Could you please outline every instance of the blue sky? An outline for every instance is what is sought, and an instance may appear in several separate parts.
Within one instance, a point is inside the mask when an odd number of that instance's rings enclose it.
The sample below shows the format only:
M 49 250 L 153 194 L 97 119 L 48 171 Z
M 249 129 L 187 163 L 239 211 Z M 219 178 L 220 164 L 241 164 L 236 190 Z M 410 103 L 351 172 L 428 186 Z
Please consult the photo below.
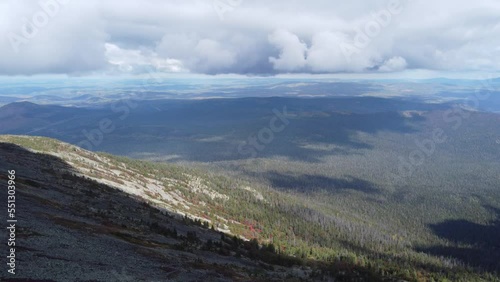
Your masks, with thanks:
M 436 1 L 410 0 L 339 1 L 335 0 L 298 1 L 228 0 L 141 0 L 76 1 L 60 0 L 11 0 L 0 2 L 0 32 L 3 36 L 0 42 L 0 72 L 1 76 L 56 74 L 75 76 L 132 76 L 152 72 L 189 75 L 197 74 L 262 75 L 304 75 L 317 74 L 346 78 L 380 77 L 423 78 L 438 77 L 479 78 L 496 74 L 500 67 L 500 2 L 492 0 L 464 1 L 440 0 Z

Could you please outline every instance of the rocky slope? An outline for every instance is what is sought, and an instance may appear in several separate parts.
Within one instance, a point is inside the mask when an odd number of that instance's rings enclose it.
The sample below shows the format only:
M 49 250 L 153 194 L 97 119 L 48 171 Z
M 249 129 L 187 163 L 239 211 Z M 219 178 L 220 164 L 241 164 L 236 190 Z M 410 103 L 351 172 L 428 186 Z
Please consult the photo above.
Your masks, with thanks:
M 209 215 L 212 208 L 229 200 L 229 196 L 218 191 L 205 180 L 180 169 L 166 168 L 162 171 L 139 169 L 110 156 L 92 153 L 51 139 L 19 136 L 0 136 L 0 176 L 2 185 L 7 185 L 8 170 L 16 170 L 16 259 L 16 275 L 1 271 L 0 277 L 13 281 L 221 281 L 281 280 L 292 277 L 306 277 L 311 273 L 307 268 L 274 266 L 246 256 L 250 244 L 231 237 L 231 228 L 242 224 L 217 215 Z M 250 187 L 235 187 L 264 202 L 263 197 Z M 188 200 L 187 194 L 199 195 L 198 201 Z M 2 188 L 2 199 L 7 199 L 7 189 Z M 7 253 L 7 246 L 3 245 L 3 254 Z

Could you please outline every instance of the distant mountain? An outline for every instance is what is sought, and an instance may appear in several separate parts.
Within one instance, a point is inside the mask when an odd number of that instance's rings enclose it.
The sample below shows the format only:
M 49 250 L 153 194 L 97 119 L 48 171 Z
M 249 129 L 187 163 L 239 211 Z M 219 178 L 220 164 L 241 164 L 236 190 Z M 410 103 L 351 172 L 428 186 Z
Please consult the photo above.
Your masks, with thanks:
M 94 110 L 93 113 L 86 109 L 71 107 L 67 107 L 52 105 L 41 105 L 25 101 L 23 102 L 17 102 L 5 105 L 0 108 L 0 134 L 4 133 L 23 134 L 31 134 L 40 131 L 51 132 L 55 138 L 61 136 L 56 132 L 66 123 L 70 123 L 74 126 L 78 126 L 78 120 L 86 122 L 95 116 L 100 114 L 99 110 Z
M 44 100 L 49 101 L 55 103 L 53 102 L 58 102 L 67 100 L 69 99 L 65 98 L 55 95 L 50 95 L 44 94 L 46 95 L 36 95 L 30 98 L 30 100 L 37 100 L 35 101 Z
M 84 95 L 80 95 L 72 98 L 72 100 L 86 100 L 90 99 L 95 98 L 95 96 L 88 94 L 82 94 Z
M 15 102 L 20 100 L 21 99 L 14 96 L 0 96 L 0 106 L 11 103 Z
M 26 101 L 22 101 L 20 102 L 16 102 L 5 105 L 0 108 L 0 113 L 5 114 L 5 113 L 9 114 L 25 114 L 29 113 L 35 116 L 37 115 L 50 114 L 61 114 L 75 111 L 73 107 L 67 107 L 56 105 L 43 105 Z
M 17 235 L 16 265 L 19 281 L 143 281 L 300 281 L 418 281 L 462 278 L 466 281 L 499 280 L 493 276 L 473 273 L 461 266 L 442 266 L 436 259 L 414 254 L 376 252 L 360 245 L 356 238 L 370 239 L 376 233 L 364 233 L 358 220 L 324 217 L 303 198 L 255 186 L 250 183 L 173 165 L 149 163 L 110 155 L 93 153 L 53 139 L 34 137 L 5 135 L 0 137 L 0 178 L 7 183 L 7 171 L 15 170 Z M 372 238 L 376 246 L 389 239 L 379 234 Z M 4 270 L 0 276 L 5 279 L 13 278 Z M 2 189 L 2 198 L 7 200 L 7 189 Z
M 0 107 L 0 110 L 5 111 L 13 111 L 21 109 L 23 110 L 27 110 L 37 108 L 43 107 L 34 103 L 26 101 L 21 101 L 23 102 L 19 102 L 11 103 L 11 104 Z
M 103 140 L 103 145 L 114 143 L 118 140 L 125 140 L 138 137 L 155 140 L 163 136 L 170 136 L 177 138 L 180 131 L 182 132 L 180 137 L 196 139 L 202 136 L 215 134 L 226 135 L 229 131 L 235 134 L 234 138 L 244 138 L 248 136 L 247 129 L 239 124 L 252 125 L 258 122 L 268 122 L 261 119 L 273 113 L 273 109 L 282 110 L 286 107 L 289 112 L 301 117 L 310 116 L 310 122 L 329 128 L 330 126 L 323 121 L 332 115 L 352 114 L 352 118 L 344 117 L 346 126 L 349 127 L 350 120 L 363 120 L 373 121 L 378 118 L 391 121 L 383 122 L 385 127 L 402 126 L 398 111 L 417 110 L 422 111 L 447 108 L 447 105 L 429 104 L 408 100 L 367 97 L 315 98 L 286 98 L 274 97 L 267 98 L 216 99 L 204 100 L 123 100 L 102 105 L 98 108 L 84 107 L 67 107 L 52 105 L 40 105 L 28 102 L 17 102 L 0 107 L 0 134 L 19 134 L 47 136 L 75 144 L 87 139 L 85 134 L 99 128 L 99 123 L 104 119 L 111 121 L 115 130 Z M 326 117 L 320 122 L 314 122 L 321 116 Z M 392 118 L 386 115 L 391 112 Z M 343 132 L 348 129 L 338 129 Z

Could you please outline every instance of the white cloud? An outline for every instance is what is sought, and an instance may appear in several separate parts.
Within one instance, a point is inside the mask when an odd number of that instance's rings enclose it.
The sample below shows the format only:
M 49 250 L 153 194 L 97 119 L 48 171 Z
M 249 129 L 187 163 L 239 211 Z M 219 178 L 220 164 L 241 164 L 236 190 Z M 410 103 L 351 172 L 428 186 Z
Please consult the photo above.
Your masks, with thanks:
M 296 35 L 288 31 L 278 30 L 273 33 L 269 36 L 270 42 L 274 45 L 278 47 L 280 51 L 279 58 L 270 57 L 270 61 L 276 70 L 290 72 L 336 73 L 341 72 L 360 72 L 368 70 L 376 66 L 379 61 L 381 56 L 369 48 L 360 50 L 354 46 L 352 41 L 347 34 L 339 32 L 320 32 L 312 36 L 311 46 L 309 47 Z M 352 54 L 346 54 L 346 51 L 341 48 L 346 45 L 352 46 L 357 51 Z
M 305 43 L 301 42 L 299 38 L 294 34 L 285 30 L 277 30 L 269 36 L 269 42 L 274 46 L 280 50 L 279 58 L 271 57 L 270 56 L 269 60 L 273 65 L 275 70 L 282 71 L 294 71 L 301 70 L 306 64 L 306 60 L 305 55 L 307 50 L 307 46 Z
M 348 48 L 344 46 L 351 46 L 351 48 L 355 48 L 351 39 L 347 34 L 339 32 L 321 32 L 313 36 L 311 48 L 308 51 L 308 55 L 307 60 L 310 70 L 314 72 L 361 72 L 370 68 L 375 64 L 379 57 L 374 51 L 373 49 L 356 50 L 356 53 L 350 55 L 342 48 Z
M 407 65 L 407 63 L 405 59 L 399 56 L 397 56 L 391 58 L 387 60 L 379 67 L 379 71 L 385 72 L 389 72 L 402 71 L 406 69 Z
M 50 3 L 54 8 L 40 4 L 36 1 L 4 1 L 0 3 L 0 26 L 0 32 L 3 36 L 0 42 L 0 74 L 27 74 L 50 73 L 77 73 L 91 71 L 107 67 L 104 44 L 107 36 L 103 31 L 104 23 L 98 16 L 88 12 L 93 8 L 86 2 L 76 6 L 70 3 L 65 5 L 55 1 L 45 0 L 39 3 Z
M 176 33 L 172 34 L 166 34 L 161 41 L 156 47 L 157 52 L 161 55 L 176 58 L 183 62 L 187 68 L 195 72 L 210 73 L 223 72 L 232 68 L 236 62 L 237 50 L 233 44 L 221 44 L 218 40 L 209 38 L 202 38 L 196 34 L 181 34 Z
M 167 72 L 176 71 L 189 71 L 195 73 L 241 73 L 264 74 L 288 72 L 312 72 L 316 73 L 341 72 L 397 72 L 403 70 L 422 69 L 444 71 L 498 71 L 500 67 L 500 25 L 498 21 L 500 2 L 496 0 L 444 0 L 431 2 L 400 0 L 402 12 L 391 16 L 390 21 L 365 44 L 358 46 L 359 32 L 375 19 L 376 15 L 387 9 L 389 0 L 363 1 L 317 0 L 313 1 L 285 0 L 267 1 L 261 0 L 245 1 L 224 15 L 225 21 L 220 20 L 210 1 L 196 0 L 145 0 L 71 1 L 55 10 L 48 7 L 60 0 L 41 0 L 37 1 L 0 1 L 0 74 L 77 73 L 102 72 L 114 67 L 115 71 L 138 72 L 146 66 Z M 48 14 L 49 23 L 38 29 L 34 37 L 19 43 L 17 54 L 11 44 L 12 34 L 21 35 L 26 19 L 30 22 L 41 13 Z M 355 46 L 354 52 L 348 56 L 342 46 Z
M 194 50 L 197 57 L 197 61 L 198 69 L 208 72 L 219 69 L 226 69 L 232 66 L 235 62 L 235 53 L 227 49 L 223 45 L 216 41 L 211 39 L 201 39 L 197 44 Z
M 114 68 L 111 70 L 129 73 L 138 73 L 154 71 L 166 72 L 171 73 L 184 72 L 188 71 L 184 67 L 182 62 L 176 59 L 164 58 L 159 57 L 156 53 L 149 52 L 148 54 L 144 54 L 141 50 L 133 50 L 123 49 L 113 44 L 107 43 L 105 44 L 106 52 L 106 57 L 109 63 Z

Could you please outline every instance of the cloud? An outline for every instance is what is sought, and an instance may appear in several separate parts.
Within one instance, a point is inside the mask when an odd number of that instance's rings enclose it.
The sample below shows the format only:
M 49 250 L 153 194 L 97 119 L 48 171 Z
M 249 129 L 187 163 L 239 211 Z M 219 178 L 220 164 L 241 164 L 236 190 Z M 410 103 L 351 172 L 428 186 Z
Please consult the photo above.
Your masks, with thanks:
M 0 44 L 0 74 L 77 73 L 92 71 L 104 68 L 107 64 L 105 57 L 105 44 L 107 35 L 103 31 L 103 23 L 99 17 L 85 12 L 93 8 L 87 4 L 83 3 L 77 7 L 69 5 L 64 5 L 54 0 L 52 1 L 33 2 L 25 1 L 5 1 L 0 4 L 0 18 L 3 18 L 0 25 L 0 33 L 4 35 Z M 83 23 L 91 24 L 91 28 Z
M 354 65 L 350 65 L 347 59 L 344 55 L 340 47 L 342 43 L 349 40 L 345 34 L 338 32 L 321 32 L 313 36 L 311 48 L 307 51 L 307 61 L 310 67 L 313 72 L 338 72 L 348 68 L 355 69 Z
M 382 60 L 380 55 L 372 49 L 367 48 L 363 50 L 358 50 L 353 41 L 348 34 L 340 32 L 320 32 L 312 36 L 311 45 L 309 48 L 297 35 L 285 30 L 277 30 L 269 36 L 269 41 L 280 50 L 279 58 L 270 57 L 270 61 L 273 65 L 275 70 L 279 71 L 294 72 L 328 73 L 351 72 L 362 72 L 373 68 Z M 346 48 L 353 48 L 352 54 L 347 51 Z
M 306 60 L 305 56 L 307 49 L 306 43 L 301 42 L 299 38 L 294 34 L 285 30 L 277 30 L 269 36 L 269 42 L 274 46 L 280 50 L 279 58 L 271 57 L 269 59 L 270 63 L 273 64 L 274 69 L 280 71 L 294 71 L 302 69 L 306 64 Z
M 312 72 L 316 72 L 325 73 L 332 72 L 336 73 L 341 72 L 361 72 L 373 67 L 373 66 L 380 56 L 371 49 L 359 50 L 355 50 L 356 52 L 351 55 L 346 48 L 355 48 L 353 41 L 348 34 L 340 32 L 321 32 L 314 35 L 312 41 L 312 45 L 308 52 L 307 62 Z
M 194 49 L 196 58 L 196 67 L 203 72 L 213 72 L 219 69 L 226 69 L 232 66 L 235 62 L 235 53 L 227 49 L 221 44 L 219 42 L 212 39 L 203 39 L 199 41 Z
M 315 0 L 307 3 L 297 0 L 278 0 L 270 2 L 262 0 L 244 1 L 226 11 L 222 21 L 210 1 L 196 0 L 144 0 L 72 1 L 54 0 L 24 1 L 0 1 L 0 75 L 25 75 L 47 73 L 80 74 L 110 72 L 139 73 L 148 68 L 166 72 L 265 74 L 305 72 L 310 73 L 333 73 L 396 72 L 415 69 L 443 71 L 498 71 L 500 67 L 500 27 L 498 21 L 500 2 L 493 0 L 444 0 L 431 3 L 421 1 L 399 0 L 398 10 L 391 10 L 394 1 L 384 0 L 365 1 Z
M 391 58 L 387 60 L 379 67 L 379 71 L 386 72 L 392 72 L 405 70 L 407 66 L 407 63 L 405 59 L 401 57 L 397 56 Z
M 175 59 L 165 58 L 159 57 L 155 52 L 147 52 L 147 54 L 140 50 L 133 50 L 123 49 L 113 44 L 107 43 L 105 44 L 106 52 L 106 57 L 112 71 L 118 72 L 131 73 L 156 72 L 164 72 L 171 73 L 186 72 L 182 62 Z
M 175 58 L 181 61 L 188 70 L 197 73 L 206 73 L 210 74 L 221 73 L 250 73 L 255 74 L 268 72 L 272 69 L 264 56 L 268 53 L 264 44 L 257 39 L 251 37 L 240 33 L 232 34 L 228 36 L 218 36 L 206 37 L 202 34 L 194 33 L 175 33 L 170 34 L 165 34 L 155 49 L 160 56 Z

